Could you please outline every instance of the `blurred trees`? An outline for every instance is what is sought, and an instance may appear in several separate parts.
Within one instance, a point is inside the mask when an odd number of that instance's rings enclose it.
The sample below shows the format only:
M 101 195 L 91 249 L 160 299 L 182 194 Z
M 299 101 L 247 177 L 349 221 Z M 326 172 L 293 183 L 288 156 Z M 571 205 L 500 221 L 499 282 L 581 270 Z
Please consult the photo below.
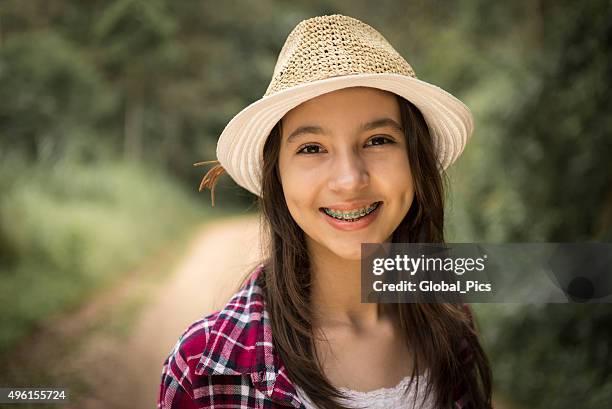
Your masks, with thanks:
M 1 130 L 0 147 L 2 154 L 21 153 L 26 161 L 56 160 L 75 145 L 84 145 L 83 137 L 96 132 L 96 124 L 108 111 L 112 106 L 112 96 L 100 74 L 93 66 L 83 59 L 79 49 L 52 30 L 45 29 L 37 32 L 30 32 L 5 40 L 1 50 L 0 93 L 0 122 Z
M 540 23 L 531 23 L 535 41 L 530 45 L 515 40 L 514 52 L 520 52 L 521 58 L 508 61 L 509 51 L 501 61 L 506 67 L 502 73 L 494 73 L 491 79 L 484 79 L 484 86 L 468 91 L 468 104 L 477 111 L 475 139 L 483 140 L 468 148 L 466 161 L 460 164 L 461 171 L 474 176 L 467 184 L 458 187 L 460 203 L 483 203 L 483 206 L 462 209 L 466 218 L 460 226 L 464 237 L 466 230 L 476 240 L 523 241 L 569 241 L 610 240 L 612 232 L 612 167 L 608 159 L 612 153 L 611 125 L 608 113 L 612 109 L 609 99 L 612 80 L 612 65 L 609 58 L 612 32 L 612 11 L 608 1 L 589 1 L 578 4 L 571 2 L 541 2 L 537 10 Z

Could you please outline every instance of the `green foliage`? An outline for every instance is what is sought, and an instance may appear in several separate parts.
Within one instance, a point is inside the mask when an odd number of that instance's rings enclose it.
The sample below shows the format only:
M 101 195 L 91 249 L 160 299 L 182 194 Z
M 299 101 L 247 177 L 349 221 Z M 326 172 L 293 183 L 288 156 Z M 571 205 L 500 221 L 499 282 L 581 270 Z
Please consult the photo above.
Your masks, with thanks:
M 612 338 L 611 310 L 608 304 L 568 305 L 564 304 L 526 305 L 478 305 L 479 322 L 490 358 L 494 364 L 496 385 L 522 407 L 560 409 L 576 406 L 576 399 L 580 400 L 579 408 L 592 409 L 609 406 L 612 392 L 612 351 L 609 345 Z
M 454 171 L 456 176 L 471 175 L 470 181 L 455 184 L 454 192 L 461 216 L 455 220 L 454 232 L 470 232 L 469 239 L 496 241 L 563 241 L 606 240 L 612 237 L 612 168 L 608 159 L 612 152 L 609 92 L 611 83 L 610 40 L 612 33 L 610 4 L 604 1 L 589 1 L 577 6 L 572 2 L 561 3 L 545 12 L 546 23 L 540 34 L 539 47 L 524 53 L 524 57 L 518 60 L 508 60 L 506 71 L 494 71 L 466 96 L 466 100 L 476 113 L 476 130 L 473 141 Z M 465 203 L 483 203 L 476 207 L 466 207 Z
M 0 236 L 4 242 L 0 252 L 0 297 L 7 307 L 0 319 L 0 355 L 42 319 L 76 305 L 94 291 L 110 283 L 122 273 L 135 267 L 171 238 L 183 234 L 192 223 L 198 223 L 202 215 L 176 184 L 157 170 L 110 162 L 89 165 L 70 161 L 27 167 L 21 161 L 7 160 L 0 164 L 3 195 L 0 205 Z
M 609 89 L 611 84 L 610 39 L 612 35 L 612 13 L 609 3 L 603 0 L 580 3 L 562 2 L 540 11 L 547 24 L 534 31 L 537 35 L 518 59 L 509 58 L 513 52 L 504 52 L 503 67 L 492 65 L 479 85 L 467 93 L 465 100 L 476 114 L 476 131 L 473 142 L 451 173 L 455 181 L 450 209 L 450 238 L 499 242 L 544 241 L 609 241 L 611 236 L 612 170 L 609 160 L 612 154 Z M 612 400 L 611 353 L 610 349 L 612 310 L 609 305 L 585 305 L 505 306 L 483 305 L 478 308 L 481 326 L 493 367 L 496 387 L 525 408 L 571 408 L 579 399 L 581 408 L 608 407 Z M 525 27 L 538 28 L 537 23 L 530 23 Z M 480 34 L 482 26 L 474 26 Z
M 0 152 L 17 151 L 27 155 L 28 159 L 43 160 L 50 157 L 58 157 L 67 149 L 69 144 L 80 140 L 84 129 L 92 129 L 100 119 L 113 107 L 113 93 L 106 88 L 102 76 L 85 58 L 79 49 L 51 30 L 41 30 L 8 39 L 0 49 Z

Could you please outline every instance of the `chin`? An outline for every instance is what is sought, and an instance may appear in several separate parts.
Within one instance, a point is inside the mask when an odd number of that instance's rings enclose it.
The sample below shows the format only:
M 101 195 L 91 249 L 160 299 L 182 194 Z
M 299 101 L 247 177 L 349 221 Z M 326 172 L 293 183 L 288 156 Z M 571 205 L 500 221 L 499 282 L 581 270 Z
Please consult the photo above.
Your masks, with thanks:
M 355 261 L 360 261 L 361 259 L 361 246 L 359 246 L 356 250 L 352 250 L 340 251 L 334 251 L 335 254 L 339 257 L 346 260 Z

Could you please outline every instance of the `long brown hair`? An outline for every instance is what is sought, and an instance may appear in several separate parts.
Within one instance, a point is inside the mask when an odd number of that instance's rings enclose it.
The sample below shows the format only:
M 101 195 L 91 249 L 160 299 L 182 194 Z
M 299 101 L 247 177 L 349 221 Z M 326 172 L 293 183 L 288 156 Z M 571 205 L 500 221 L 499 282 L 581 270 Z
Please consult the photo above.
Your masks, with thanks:
M 303 232 L 290 215 L 284 196 L 278 168 L 282 130 L 280 120 L 271 132 L 265 144 L 263 155 L 262 196 L 258 200 L 262 222 L 266 255 L 261 284 L 263 288 L 266 307 L 269 312 L 275 348 L 285 365 L 290 379 L 303 389 L 315 404 L 322 408 L 344 408 L 335 400 L 344 396 L 327 379 L 315 352 L 310 299 L 311 278 L 309 259 Z M 453 304 L 415 304 L 398 303 L 384 305 L 397 319 L 412 353 L 414 365 L 411 381 L 416 380 L 421 368 L 428 368 L 430 382 L 425 393 L 435 393 L 436 408 L 449 408 L 458 397 L 457 392 L 464 391 L 468 396 L 467 408 L 491 408 L 491 370 L 486 356 L 480 344 L 469 310 L 465 306 Z M 406 215 L 391 237 L 394 242 L 444 243 L 444 198 L 443 173 L 438 170 L 433 144 L 425 121 L 421 113 L 412 103 L 398 96 L 409 159 L 415 187 L 415 199 Z
M 315 336 L 311 323 L 310 287 L 311 283 L 309 259 L 302 230 L 291 217 L 284 198 L 278 167 L 282 131 L 280 120 L 270 134 L 264 147 L 262 197 L 258 200 L 265 229 L 268 258 L 265 262 L 262 283 L 276 348 L 287 369 L 289 377 L 306 392 L 314 404 L 322 408 L 339 408 L 343 407 L 332 399 L 344 396 L 327 379 L 315 352 L 312 340 Z M 458 391 L 465 390 L 474 408 L 491 408 L 491 375 L 488 362 L 479 342 L 467 311 L 460 306 L 447 304 L 384 304 L 392 310 L 412 347 L 414 366 L 412 377 L 413 381 L 422 366 L 428 366 L 431 381 L 426 392 L 436 391 L 436 407 L 451 407 Z M 444 243 L 444 192 L 441 172 L 437 169 L 434 149 L 427 125 L 421 113 L 413 104 L 398 96 L 403 126 L 407 143 L 408 155 L 415 185 L 415 199 L 406 215 L 393 234 L 393 242 L 413 242 Z M 467 363 L 461 362 L 462 340 L 466 340 L 470 358 Z

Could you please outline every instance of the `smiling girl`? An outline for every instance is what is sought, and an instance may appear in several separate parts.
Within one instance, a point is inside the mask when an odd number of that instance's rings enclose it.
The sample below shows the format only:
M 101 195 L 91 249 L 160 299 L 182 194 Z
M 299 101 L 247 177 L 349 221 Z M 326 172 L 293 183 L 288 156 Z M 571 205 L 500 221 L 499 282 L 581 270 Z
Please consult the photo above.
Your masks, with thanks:
M 470 111 L 458 99 L 437 87 L 417 79 L 411 67 L 376 30 L 358 20 L 340 14 L 307 19 L 296 26 L 283 46 L 266 95 L 240 112 L 224 129 L 217 147 L 218 163 L 206 174 L 202 186 L 213 189 L 217 178 L 224 170 L 241 186 L 258 195 L 263 224 L 267 233 L 267 257 L 248 277 L 225 307 L 188 326 L 164 363 L 158 408 L 253 407 L 335 408 L 340 407 L 491 408 L 491 373 L 467 306 L 451 304 L 361 304 L 361 243 L 408 242 L 443 243 L 444 195 L 442 177 L 444 170 L 460 155 L 473 129 Z

